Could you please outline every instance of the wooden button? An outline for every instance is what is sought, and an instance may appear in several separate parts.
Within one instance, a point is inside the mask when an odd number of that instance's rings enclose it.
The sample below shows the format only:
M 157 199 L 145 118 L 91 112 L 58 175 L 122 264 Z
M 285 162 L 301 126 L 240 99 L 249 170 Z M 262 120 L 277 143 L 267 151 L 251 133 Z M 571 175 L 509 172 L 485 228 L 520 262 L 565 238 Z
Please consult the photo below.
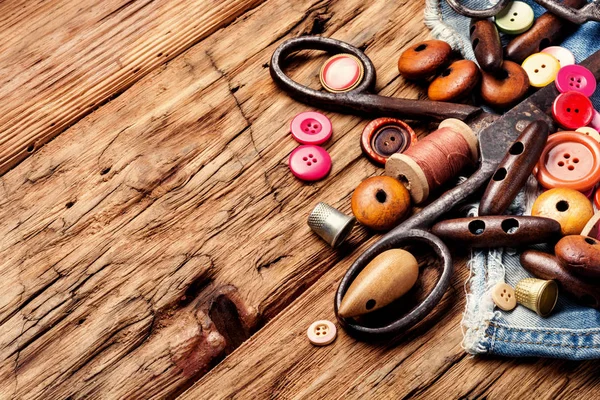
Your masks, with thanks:
M 366 155 L 374 162 L 383 165 L 392 154 L 401 153 L 417 142 L 417 136 L 410 126 L 403 121 L 392 118 L 379 118 L 370 122 L 363 130 L 361 138 L 361 146 Z
M 591 127 L 581 127 L 575 130 L 578 132 L 590 137 L 594 139 L 600 143 L 600 133 L 595 129 Z
M 568 269 L 581 276 L 596 278 L 600 278 L 600 242 L 596 239 L 587 236 L 577 235 L 571 235 L 563 238 L 555 245 L 555 255 L 563 264 Z
M 600 144 L 589 136 L 583 135 L 577 132 L 558 132 L 550 136 L 537 164 L 536 178 L 541 185 L 546 188 L 553 188 L 558 187 L 569 188 L 584 192 L 593 188 L 600 179 Z
M 536 87 L 544 87 L 553 82 L 555 79 L 561 67 L 557 59 L 552 55 L 545 53 L 537 53 L 526 58 L 522 64 L 523 69 L 525 70 L 529 78 L 530 85 Z
M 501 108 L 506 108 L 516 103 L 523 98 L 530 86 L 528 76 L 524 69 L 519 65 L 513 62 L 504 60 L 501 73 L 497 74 L 493 74 L 483 71 L 482 73 L 481 96 L 486 103 L 491 106 Z
M 320 320 L 311 324 L 307 331 L 307 335 L 309 340 L 313 345 L 320 346 L 324 346 L 332 343 L 336 339 L 337 335 L 337 329 L 335 325 L 331 322 L 327 320 Z
M 528 30 L 534 24 L 534 13 L 532 8 L 526 3 L 519 1 L 512 1 L 508 6 L 495 16 L 495 22 L 499 30 L 508 34 L 514 35 L 522 33 Z
M 366 179 L 356 188 L 352 196 L 351 202 L 352 210 L 358 221 L 365 226 L 375 230 L 388 230 L 399 224 L 406 216 L 410 208 L 410 195 L 407 189 L 397 180 L 388 176 L 379 176 Z
M 491 21 L 487 19 L 472 20 L 470 27 L 470 37 L 473 50 L 477 61 L 482 70 L 493 73 L 500 71 L 503 61 L 503 49 L 499 34 L 495 24 Z
M 323 87 L 329 92 L 336 93 L 349 91 L 359 85 L 364 75 L 364 68 L 360 60 L 354 56 L 349 54 L 337 54 L 328 59 L 323 65 L 320 72 L 320 80 Z
M 434 75 L 445 66 L 449 63 L 450 57 L 452 50 L 449 44 L 440 40 L 429 40 L 415 44 L 403 52 L 398 61 L 398 69 L 401 75 L 409 79 L 425 79 Z
M 571 91 L 558 95 L 553 104 L 552 111 L 554 119 L 562 126 L 568 129 L 576 129 L 580 127 L 588 125 L 591 121 L 594 115 L 594 108 L 589 98 L 578 92 Z
M 505 283 L 497 283 L 492 290 L 492 298 L 495 304 L 501 309 L 505 311 L 510 311 L 515 308 L 517 303 L 514 289 L 509 285 Z
M 473 61 L 467 60 L 459 60 L 454 62 L 436 78 L 432 81 L 428 89 L 428 96 L 430 100 L 451 102 L 467 97 L 480 81 L 480 72 L 478 67 Z
M 584 195 L 578 191 L 571 189 L 561 188 L 557 188 L 546 191 L 539 196 L 534 203 L 531 212 L 532 216 L 537 216 L 551 218 L 559 222 L 562 234 L 567 235 L 579 234 L 593 215 L 593 208 L 589 199 Z
M 572 52 L 564 47 L 556 46 L 549 46 L 540 52 L 549 54 L 555 57 L 558 61 L 561 67 L 575 64 L 575 58 Z
M 398 299 L 410 290 L 417 281 L 419 272 L 418 263 L 413 254 L 401 249 L 393 249 L 384 252 L 375 257 L 357 276 L 348 289 L 341 302 L 338 314 L 346 318 L 365 314 L 374 311 L 387 305 Z

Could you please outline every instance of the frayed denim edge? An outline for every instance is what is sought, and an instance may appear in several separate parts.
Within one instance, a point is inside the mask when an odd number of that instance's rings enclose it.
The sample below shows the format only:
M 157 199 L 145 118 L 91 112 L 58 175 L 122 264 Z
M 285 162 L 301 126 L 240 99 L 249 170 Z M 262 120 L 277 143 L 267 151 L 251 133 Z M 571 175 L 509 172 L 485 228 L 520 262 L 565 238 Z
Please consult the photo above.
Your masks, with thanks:
M 440 7 L 441 7 L 439 0 L 425 0 L 424 23 L 430 29 L 433 36 L 438 39 L 443 40 L 450 44 L 453 49 L 459 51 L 465 57 L 465 44 L 463 38 L 456 30 L 445 23 L 442 19 Z

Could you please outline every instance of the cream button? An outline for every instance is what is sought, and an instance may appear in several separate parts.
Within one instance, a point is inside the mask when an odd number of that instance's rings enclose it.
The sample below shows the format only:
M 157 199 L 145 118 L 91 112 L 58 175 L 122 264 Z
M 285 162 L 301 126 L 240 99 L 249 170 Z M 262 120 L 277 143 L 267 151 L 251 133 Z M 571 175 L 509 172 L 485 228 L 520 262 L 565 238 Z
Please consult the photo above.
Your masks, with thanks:
M 319 346 L 323 346 L 327 345 L 331 343 L 336 339 L 337 335 L 337 329 L 333 323 L 327 320 L 319 320 L 310 325 L 307 331 L 307 335 L 310 342 L 314 345 Z
M 536 87 L 544 87 L 553 82 L 556 78 L 561 66 L 558 60 L 552 55 L 545 53 L 537 53 L 526 58 L 522 64 L 523 69 L 525 70 L 529 78 L 530 85 Z
M 501 309 L 505 311 L 510 311 L 515 308 L 517 303 L 515 294 L 515 290 L 509 285 L 505 283 L 497 283 L 492 290 L 492 298 L 495 304 Z
M 513 35 L 519 34 L 525 32 L 533 25 L 534 19 L 534 13 L 532 8 L 526 3 L 519 1 L 513 1 L 508 4 L 508 6 L 495 16 L 495 22 L 499 30 L 505 33 Z
M 576 128 L 576 132 L 579 132 L 591 137 L 595 139 L 599 142 L 600 142 L 600 133 L 595 129 L 591 127 L 581 127 L 577 129 Z

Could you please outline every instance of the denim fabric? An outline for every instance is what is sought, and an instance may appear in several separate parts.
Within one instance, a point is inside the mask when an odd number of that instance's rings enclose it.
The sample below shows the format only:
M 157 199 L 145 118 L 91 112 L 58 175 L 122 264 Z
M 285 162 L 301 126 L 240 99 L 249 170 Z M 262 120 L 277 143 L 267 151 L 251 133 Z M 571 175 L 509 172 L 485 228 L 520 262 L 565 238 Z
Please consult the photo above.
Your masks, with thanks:
M 513 357 L 548 357 L 570 359 L 591 359 L 600 358 L 600 311 L 577 305 L 566 296 L 561 294 L 554 312 L 548 318 L 543 318 L 521 305 L 509 313 L 494 307 L 491 297 L 491 289 L 498 282 L 506 282 L 514 287 L 520 279 L 532 276 L 519 264 L 519 254 L 513 249 L 496 249 L 492 250 L 473 251 L 469 265 L 471 275 L 466 285 L 467 304 L 462 323 L 464 336 L 463 347 L 471 354 L 487 353 Z M 466 58 L 474 59 L 468 36 L 469 19 L 456 14 L 443 0 L 426 0 L 426 23 L 432 30 L 433 35 L 450 43 L 464 54 Z M 600 48 L 600 23 L 588 22 L 562 44 L 573 52 L 578 63 Z M 525 189 L 516 199 L 508 213 L 527 214 L 539 190 L 537 182 L 531 177 Z M 463 3 L 473 8 L 487 8 L 492 4 L 485 0 L 462 0 Z M 545 12 L 543 8 L 529 0 L 524 0 L 534 7 L 536 17 Z M 600 111 L 600 88 L 593 97 L 594 106 Z M 477 212 L 477 204 L 467 207 L 467 213 L 473 217 Z

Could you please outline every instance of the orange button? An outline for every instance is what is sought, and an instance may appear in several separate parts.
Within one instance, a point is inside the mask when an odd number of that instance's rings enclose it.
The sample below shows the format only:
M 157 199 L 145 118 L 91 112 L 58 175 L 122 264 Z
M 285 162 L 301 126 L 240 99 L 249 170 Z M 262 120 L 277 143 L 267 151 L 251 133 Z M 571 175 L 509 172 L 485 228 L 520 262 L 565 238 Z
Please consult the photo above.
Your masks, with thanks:
M 551 135 L 542 153 L 538 163 L 536 177 L 540 184 L 547 189 L 558 187 L 574 189 L 583 192 L 590 190 L 600 179 L 600 144 L 589 136 L 583 135 L 579 133 L 566 131 Z

